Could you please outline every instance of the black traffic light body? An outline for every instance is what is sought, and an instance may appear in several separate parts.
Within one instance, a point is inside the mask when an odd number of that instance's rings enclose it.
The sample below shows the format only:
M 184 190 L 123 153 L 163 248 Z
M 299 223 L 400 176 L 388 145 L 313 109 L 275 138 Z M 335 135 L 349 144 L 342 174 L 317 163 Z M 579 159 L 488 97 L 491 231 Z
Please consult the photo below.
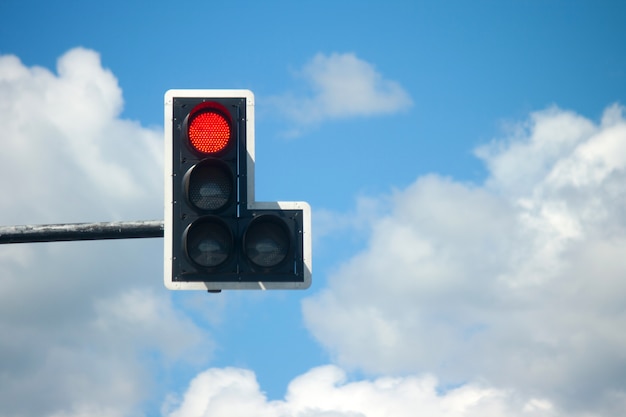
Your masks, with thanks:
M 165 286 L 170 289 L 201 289 L 205 290 L 238 289 L 307 289 L 311 282 L 311 259 L 310 206 L 304 202 L 255 202 L 254 194 L 254 95 L 248 90 L 169 90 L 165 96 Z

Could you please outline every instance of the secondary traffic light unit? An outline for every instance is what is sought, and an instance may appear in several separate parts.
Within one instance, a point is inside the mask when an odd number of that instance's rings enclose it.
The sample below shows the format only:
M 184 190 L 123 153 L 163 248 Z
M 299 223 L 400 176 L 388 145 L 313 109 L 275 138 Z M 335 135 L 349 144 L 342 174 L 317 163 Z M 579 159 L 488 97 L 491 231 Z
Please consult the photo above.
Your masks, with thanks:
M 199 289 L 213 291 L 225 289 L 306 289 L 311 283 L 311 210 L 307 202 L 256 202 L 254 195 L 254 96 L 250 90 L 168 90 L 165 95 L 165 217 L 164 224 L 165 286 L 170 289 Z

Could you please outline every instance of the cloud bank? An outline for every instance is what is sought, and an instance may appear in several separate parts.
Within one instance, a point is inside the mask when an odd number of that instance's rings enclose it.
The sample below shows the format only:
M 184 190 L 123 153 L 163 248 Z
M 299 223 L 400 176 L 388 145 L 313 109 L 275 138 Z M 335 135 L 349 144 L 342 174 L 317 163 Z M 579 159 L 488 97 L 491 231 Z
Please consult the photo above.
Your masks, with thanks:
M 382 417 L 386 416 L 409 417 L 420 415 L 435 417 L 535 417 L 552 415 L 552 405 L 544 400 L 534 399 L 524 403 L 504 390 L 496 390 L 478 385 L 466 385 L 443 394 L 437 392 L 437 381 L 433 376 L 413 377 L 383 377 L 372 380 L 348 382 L 344 371 L 335 366 L 330 365 L 313 369 L 293 380 L 289 386 L 284 400 L 268 401 L 260 390 L 252 372 L 236 368 L 210 369 L 198 375 L 191 383 L 182 399 L 172 399 L 165 409 L 167 417 L 216 417 L 221 416 L 244 417 L 252 415 L 262 417 Z
M 444 386 L 479 380 L 529 398 L 547 398 L 570 416 L 583 411 L 616 416 L 626 409 L 626 339 L 623 330 L 626 325 L 626 205 L 626 123 L 623 106 L 608 106 L 599 124 L 557 107 L 533 113 L 528 120 L 512 129 L 510 135 L 476 150 L 489 169 L 489 177 L 484 185 L 472 185 L 435 175 L 420 177 L 409 188 L 394 192 L 388 213 L 370 222 L 371 232 L 367 249 L 346 262 L 329 280 L 329 287 L 304 302 L 303 308 L 307 325 L 318 340 L 332 352 L 340 365 L 380 374 L 431 373 L 440 377 Z

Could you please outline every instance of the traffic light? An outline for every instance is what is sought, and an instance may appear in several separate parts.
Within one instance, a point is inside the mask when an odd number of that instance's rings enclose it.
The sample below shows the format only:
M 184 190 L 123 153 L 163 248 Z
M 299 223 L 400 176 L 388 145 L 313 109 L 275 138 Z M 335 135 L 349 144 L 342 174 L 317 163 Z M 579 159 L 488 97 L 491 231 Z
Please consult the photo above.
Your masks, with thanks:
M 164 228 L 165 286 L 170 289 L 200 289 L 214 291 L 225 289 L 305 289 L 311 285 L 311 208 L 306 202 L 256 202 L 254 196 L 254 96 L 250 90 L 168 90 L 165 95 L 165 211 Z

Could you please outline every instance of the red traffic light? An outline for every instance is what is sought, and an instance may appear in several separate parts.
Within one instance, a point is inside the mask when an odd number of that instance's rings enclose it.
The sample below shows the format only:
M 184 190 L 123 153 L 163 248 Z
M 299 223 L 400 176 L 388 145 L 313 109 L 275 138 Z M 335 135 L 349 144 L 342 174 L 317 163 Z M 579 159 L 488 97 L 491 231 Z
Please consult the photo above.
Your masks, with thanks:
M 219 104 L 213 103 L 203 103 L 195 108 L 191 113 L 187 126 L 187 134 L 191 147 L 200 153 L 208 155 L 218 153 L 226 149 L 230 142 L 232 137 L 231 120 L 226 116 L 227 112 L 219 110 Z
M 254 95 L 248 90 L 169 90 L 165 96 L 165 195 L 164 254 L 165 286 L 170 289 L 206 290 L 214 292 L 224 289 L 305 289 L 311 285 L 311 208 L 306 202 L 257 202 L 254 198 L 254 167 L 255 163 L 254 134 Z

